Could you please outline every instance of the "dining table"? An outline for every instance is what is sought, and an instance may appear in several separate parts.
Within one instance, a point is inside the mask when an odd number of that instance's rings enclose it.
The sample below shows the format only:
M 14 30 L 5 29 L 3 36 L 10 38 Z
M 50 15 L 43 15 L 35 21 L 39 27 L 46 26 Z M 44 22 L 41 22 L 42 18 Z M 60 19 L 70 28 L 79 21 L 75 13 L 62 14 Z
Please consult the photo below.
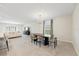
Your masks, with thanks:
M 46 45 L 44 46 L 49 45 L 49 37 L 51 36 L 47 35 L 44 35 L 40 33 L 33 33 L 33 34 L 41 37 L 45 39 L 43 39 L 44 41 L 44 45 Z

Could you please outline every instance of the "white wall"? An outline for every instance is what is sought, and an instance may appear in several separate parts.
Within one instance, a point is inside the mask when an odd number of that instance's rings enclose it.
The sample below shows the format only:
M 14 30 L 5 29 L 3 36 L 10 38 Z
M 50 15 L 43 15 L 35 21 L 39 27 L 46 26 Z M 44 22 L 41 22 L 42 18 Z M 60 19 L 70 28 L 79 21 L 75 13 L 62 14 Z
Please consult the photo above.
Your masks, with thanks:
M 22 32 L 22 25 L 20 24 L 16 24 L 4 23 L 0 23 L 0 32 L 13 32 L 17 31 Z M 10 31 L 9 29 L 10 26 Z M 16 31 L 15 29 L 16 26 Z
M 63 41 L 72 42 L 72 17 L 70 15 L 66 15 L 68 16 L 64 16 L 56 17 L 52 20 L 54 20 L 53 23 L 53 28 L 54 36 L 56 36 L 59 40 Z
M 42 31 L 41 26 L 39 23 L 33 22 L 31 23 L 27 23 L 23 26 L 26 27 L 24 26 L 29 27 L 30 27 L 31 32 L 34 33 L 41 33 L 41 29 Z
M 78 4 L 75 9 L 73 15 L 73 44 L 75 48 L 75 49 L 79 56 L 79 4 Z
M 30 27 L 31 32 L 34 33 L 42 33 L 41 29 L 42 31 L 41 27 L 42 28 L 40 24 L 35 22 L 30 23 L 32 22 L 29 23 L 23 24 L 16 24 L 4 23 L 0 23 L 0 32 L 14 32 L 15 30 L 14 26 L 15 28 L 16 26 L 16 31 L 18 31 L 22 33 L 24 31 L 24 27 Z M 12 28 L 10 30 L 5 28 L 10 27 Z M 13 28 L 14 28 L 14 29 L 13 30 Z
M 3 13 L 2 14 L 0 14 L 0 32 L 4 32 L 9 30 L 4 29 L 8 26 L 12 27 L 10 26 L 17 27 L 17 28 L 16 32 L 17 31 L 23 32 L 24 28 L 23 29 L 24 26 L 29 27 L 31 28 L 31 32 L 34 33 L 41 33 L 41 29 L 42 27 L 41 26 L 38 22 L 30 21 L 27 20 L 23 22 L 18 21 L 20 22 L 17 21 L 18 19 L 14 19 L 12 18 L 6 17 L 7 15 Z M 4 17 L 2 17 L 2 15 L 3 14 Z M 13 31 L 14 31 L 14 30 L 13 29 Z M 16 21 L 15 21 L 15 20 L 16 20 Z M 40 28 L 40 27 L 41 27 L 41 28 Z
M 58 38 L 59 40 L 68 42 L 72 42 L 72 15 L 68 15 L 66 16 L 62 16 L 53 18 L 53 28 L 54 36 Z M 43 34 L 43 24 L 41 22 L 40 26 L 40 30 Z

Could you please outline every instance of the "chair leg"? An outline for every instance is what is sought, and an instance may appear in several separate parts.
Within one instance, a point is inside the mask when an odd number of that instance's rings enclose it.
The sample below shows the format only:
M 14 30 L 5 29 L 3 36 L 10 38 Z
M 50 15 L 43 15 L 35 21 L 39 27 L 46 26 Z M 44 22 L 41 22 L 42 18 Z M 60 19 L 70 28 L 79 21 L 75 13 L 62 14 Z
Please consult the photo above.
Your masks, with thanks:
M 41 41 L 39 41 L 39 45 L 41 48 Z
M 9 51 L 9 47 L 8 42 L 6 39 L 6 43 L 8 51 Z
M 54 48 L 56 48 L 57 44 L 57 42 L 54 42 Z
M 37 42 L 36 40 L 36 44 L 37 46 Z

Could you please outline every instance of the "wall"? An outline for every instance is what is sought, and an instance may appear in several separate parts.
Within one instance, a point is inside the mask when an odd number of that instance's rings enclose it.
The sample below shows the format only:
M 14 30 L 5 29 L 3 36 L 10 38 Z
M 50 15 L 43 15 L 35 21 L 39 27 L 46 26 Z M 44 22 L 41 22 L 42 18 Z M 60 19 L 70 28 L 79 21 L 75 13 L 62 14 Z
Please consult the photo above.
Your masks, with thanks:
M 56 36 L 59 40 L 63 41 L 72 42 L 72 17 L 70 15 L 66 15 L 68 16 L 64 16 L 56 17 L 52 20 L 54 20 L 53 23 L 53 28 L 54 36 Z
M 54 36 L 58 38 L 58 40 L 69 42 L 72 42 L 72 15 L 68 15 L 66 16 L 62 16 L 53 18 L 53 32 Z M 40 32 L 44 33 L 43 32 L 43 24 L 41 22 L 40 27 Z
M 17 27 L 17 30 L 16 31 L 20 31 L 20 32 L 23 32 L 24 31 L 24 28 L 23 27 L 26 26 L 26 27 L 30 27 L 31 28 L 31 31 L 32 33 L 41 33 L 41 30 L 43 30 L 41 29 L 42 27 L 41 26 L 40 23 L 37 22 L 34 22 L 34 21 L 28 21 L 27 19 L 25 22 L 20 22 L 21 21 L 17 22 L 17 19 L 14 19 L 14 18 L 8 18 L 8 17 L 6 17 L 8 15 L 4 14 L 4 13 L 0 14 L 0 32 L 6 32 L 6 31 L 9 31 L 5 29 L 7 27 L 9 26 L 9 27 L 12 27 L 13 26 L 13 27 Z M 2 14 L 3 14 L 3 15 Z M 3 17 L 4 16 L 4 17 Z M 16 21 L 15 20 L 16 20 Z M 40 27 L 41 27 L 41 28 Z M 14 31 L 14 30 L 13 31 Z
M 34 33 L 41 33 L 41 29 L 42 31 L 41 27 L 42 28 L 40 24 L 40 22 L 39 24 L 36 20 L 35 22 L 32 18 L 32 21 L 27 19 L 28 20 L 24 20 L 15 18 L 9 16 L 3 12 L 0 12 L 0 32 L 3 32 L 8 31 L 4 29 L 8 26 L 16 26 L 17 28 L 17 32 L 19 29 L 19 31 L 23 31 L 25 29 L 23 27 L 26 26 L 26 27 L 30 27 L 31 28 L 31 32 Z M 20 25 L 16 25 L 16 24 L 20 24 Z M 20 26 L 21 24 L 22 26 Z M 22 29 L 20 28 L 22 27 Z M 22 30 L 20 30 L 20 29 L 21 29 Z
M 31 22 L 33 23 L 27 23 L 23 26 L 26 27 L 30 27 L 31 32 L 34 33 L 42 33 L 42 29 L 40 28 L 42 28 L 40 24 L 35 22 Z
M 0 23 L 0 32 L 13 32 L 17 31 L 22 32 L 22 25 L 20 24 L 16 24 L 4 23 Z M 16 26 L 16 30 L 15 28 Z
M 0 32 L 13 32 L 18 31 L 22 33 L 23 33 L 24 29 L 24 27 L 30 27 L 31 32 L 34 33 L 41 33 L 41 29 L 42 31 L 41 27 L 39 23 L 37 23 L 31 22 L 33 23 L 29 22 L 31 23 L 21 24 L 16 24 L 4 23 L 0 23 Z M 10 26 L 10 31 L 9 29 Z M 16 31 L 15 29 L 16 26 Z
M 75 49 L 79 56 L 79 4 L 78 4 L 75 9 L 73 15 L 73 44 Z

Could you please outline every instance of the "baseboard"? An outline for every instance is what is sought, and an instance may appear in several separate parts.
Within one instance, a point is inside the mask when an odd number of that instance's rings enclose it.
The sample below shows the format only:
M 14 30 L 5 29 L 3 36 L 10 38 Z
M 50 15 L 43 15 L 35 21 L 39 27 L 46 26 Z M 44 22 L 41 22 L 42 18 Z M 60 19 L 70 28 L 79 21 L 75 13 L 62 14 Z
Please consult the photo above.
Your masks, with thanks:
M 79 51 L 74 45 L 74 48 L 78 56 L 79 56 Z
M 79 57 L 79 50 L 77 49 L 75 49 L 76 52 Z
M 77 53 L 78 57 L 79 55 L 79 49 L 78 49 L 73 45 L 74 48 L 76 53 Z M 58 41 L 68 42 L 73 44 L 73 42 L 71 41 L 60 40 Z
M 60 40 L 58 41 L 60 41 L 72 43 L 72 41 Z

